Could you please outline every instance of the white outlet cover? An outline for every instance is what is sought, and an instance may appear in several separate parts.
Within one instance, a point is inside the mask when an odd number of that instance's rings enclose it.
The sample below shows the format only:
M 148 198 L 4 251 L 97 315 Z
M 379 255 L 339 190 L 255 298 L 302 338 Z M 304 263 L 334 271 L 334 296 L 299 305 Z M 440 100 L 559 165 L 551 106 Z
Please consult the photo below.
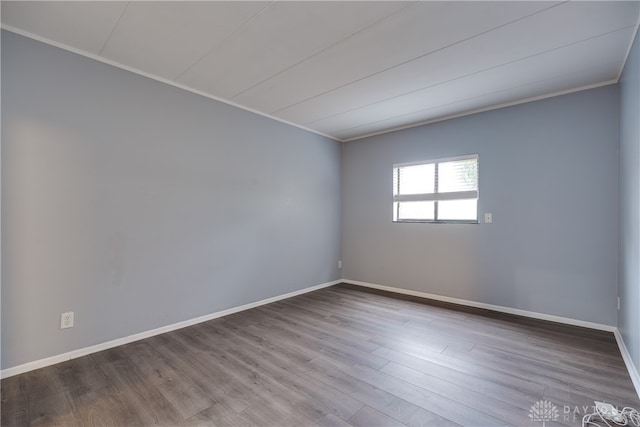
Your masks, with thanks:
M 61 329 L 70 328 L 74 326 L 74 312 L 66 312 L 61 314 L 60 321 L 60 327 Z
M 488 224 L 492 223 L 492 213 L 485 213 L 484 216 L 484 222 Z

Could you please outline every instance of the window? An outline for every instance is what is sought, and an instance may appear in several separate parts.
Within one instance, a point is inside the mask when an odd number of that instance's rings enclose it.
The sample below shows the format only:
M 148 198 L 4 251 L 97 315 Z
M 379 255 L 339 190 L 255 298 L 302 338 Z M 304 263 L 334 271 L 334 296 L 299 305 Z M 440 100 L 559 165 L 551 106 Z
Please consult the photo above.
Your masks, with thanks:
M 450 158 L 403 164 L 397 164 L 393 166 L 393 222 L 456 222 L 477 223 L 478 177 L 478 154 Z

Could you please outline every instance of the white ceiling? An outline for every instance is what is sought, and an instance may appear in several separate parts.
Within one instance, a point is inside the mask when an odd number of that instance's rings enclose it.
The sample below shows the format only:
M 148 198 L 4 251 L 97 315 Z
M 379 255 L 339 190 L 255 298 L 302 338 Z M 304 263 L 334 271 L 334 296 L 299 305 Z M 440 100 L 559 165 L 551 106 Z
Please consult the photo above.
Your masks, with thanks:
M 376 1 L 170 2 L 166 1 L 122 2 L 2 1 L 2 27 L 96 58 L 344 141 L 395 129 L 617 81 L 637 27 L 640 10 L 640 1 L 569 2 L 511 1 L 486 2 Z

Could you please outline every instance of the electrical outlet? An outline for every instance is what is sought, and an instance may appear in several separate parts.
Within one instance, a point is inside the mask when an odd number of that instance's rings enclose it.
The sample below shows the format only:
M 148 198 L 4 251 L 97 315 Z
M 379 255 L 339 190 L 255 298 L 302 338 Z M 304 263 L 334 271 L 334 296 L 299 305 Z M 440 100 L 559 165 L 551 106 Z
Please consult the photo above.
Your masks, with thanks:
M 342 267 L 342 262 L 340 259 L 338 262 L 338 268 L 341 269 Z
M 61 314 L 60 323 L 60 327 L 61 329 L 70 328 L 74 326 L 74 312 L 66 312 Z
M 488 224 L 492 223 L 492 213 L 485 213 L 484 216 L 484 222 Z

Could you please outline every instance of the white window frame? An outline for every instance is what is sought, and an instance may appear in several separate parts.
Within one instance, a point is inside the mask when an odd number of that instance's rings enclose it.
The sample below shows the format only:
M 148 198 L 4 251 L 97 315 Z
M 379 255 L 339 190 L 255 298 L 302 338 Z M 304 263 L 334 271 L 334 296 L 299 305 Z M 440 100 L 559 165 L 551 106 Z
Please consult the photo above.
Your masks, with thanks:
M 479 224 L 478 213 L 478 206 L 476 205 L 476 220 L 442 220 L 438 219 L 438 201 L 457 200 L 479 199 L 479 154 L 466 155 L 413 162 L 393 164 L 393 175 L 395 178 L 396 169 L 409 166 L 414 166 L 431 164 L 435 164 L 435 193 L 413 194 L 406 195 L 396 194 L 396 189 L 393 187 L 393 200 L 392 207 L 395 211 L 400 206 L 395 203 L 417 201 L 435 201 L 434 214 L 434 219 L 399 219 L 398 211 L 392 212 L 392 216 L 393 222 L 400 223 L 454 223 L 475 224 Z M 441 163 L 470 159 L 475 159 L 477 163 L 478 173 L 478 184 L 476 190 L 438 193 L 438 165 Z

